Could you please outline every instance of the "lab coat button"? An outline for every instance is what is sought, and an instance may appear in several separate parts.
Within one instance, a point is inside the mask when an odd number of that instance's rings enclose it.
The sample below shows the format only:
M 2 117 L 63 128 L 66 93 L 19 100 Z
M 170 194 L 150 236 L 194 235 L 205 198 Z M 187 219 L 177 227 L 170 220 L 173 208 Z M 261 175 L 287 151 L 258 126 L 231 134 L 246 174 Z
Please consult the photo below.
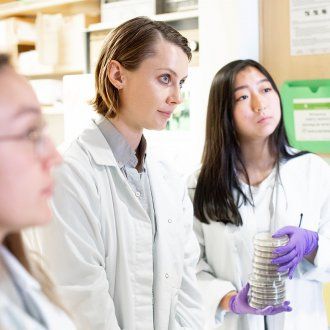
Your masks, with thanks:
M 172 219 L 168 219 L 168 223 L 172 223 Z
M 167 273 L 165 273 L 165 278 L 168 279 L 169 278 L 169 274 Z
M 140 197 L 141 195 L 142 194 L 138 191 L 135 193 L 136 197 Z

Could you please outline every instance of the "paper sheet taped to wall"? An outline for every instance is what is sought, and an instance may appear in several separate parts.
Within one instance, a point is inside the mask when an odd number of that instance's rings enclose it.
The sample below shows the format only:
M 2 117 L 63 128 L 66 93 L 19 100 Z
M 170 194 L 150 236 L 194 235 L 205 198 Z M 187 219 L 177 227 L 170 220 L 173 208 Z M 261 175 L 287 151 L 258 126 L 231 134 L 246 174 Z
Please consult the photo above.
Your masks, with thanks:
M 298 141 L 317 141 L 330 140 L 330 98 L 317 98 L 313 99 L 294 99 L 293 102 L 294 113 L 295 131 L 295 136 Z
M 290 0 L 290 33 L 291 55 L 306 55 L 330 53 L 330 0 Z

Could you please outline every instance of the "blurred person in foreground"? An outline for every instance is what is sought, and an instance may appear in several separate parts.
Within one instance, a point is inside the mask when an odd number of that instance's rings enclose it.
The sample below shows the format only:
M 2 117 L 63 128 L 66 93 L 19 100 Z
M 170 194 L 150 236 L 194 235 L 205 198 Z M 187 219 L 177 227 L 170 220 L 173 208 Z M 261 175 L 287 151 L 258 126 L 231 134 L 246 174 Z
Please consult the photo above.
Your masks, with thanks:
M 62 161 L 46 132 L 40 106 L 32 89 L 25 78 L 17 74 L 10 64 L 8 56 L 0 53 L 0 329 L 10 330 L 33 329 L 61 329 L 70 330 L 75 328 L 58 301 L 50 281 L 45 273 L 37 263 L 29 257 L 22 239 L 21 231 L 25 228 L 47 224 L 51 219 L 51 211 L 48 202 L 53 190 L 53 182 L 51 174 L 51 169 Z

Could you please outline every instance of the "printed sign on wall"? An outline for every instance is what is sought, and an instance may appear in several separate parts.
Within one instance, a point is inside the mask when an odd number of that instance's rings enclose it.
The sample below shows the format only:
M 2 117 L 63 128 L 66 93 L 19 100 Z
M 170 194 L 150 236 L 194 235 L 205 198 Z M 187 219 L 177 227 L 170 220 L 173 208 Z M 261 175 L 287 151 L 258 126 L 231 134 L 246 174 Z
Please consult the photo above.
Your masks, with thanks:
M 309 55 L 330 53 L 330 0 L 316 0 L 312 1 L 308 0 L 290 0 L 290 33 L 291 55 Z

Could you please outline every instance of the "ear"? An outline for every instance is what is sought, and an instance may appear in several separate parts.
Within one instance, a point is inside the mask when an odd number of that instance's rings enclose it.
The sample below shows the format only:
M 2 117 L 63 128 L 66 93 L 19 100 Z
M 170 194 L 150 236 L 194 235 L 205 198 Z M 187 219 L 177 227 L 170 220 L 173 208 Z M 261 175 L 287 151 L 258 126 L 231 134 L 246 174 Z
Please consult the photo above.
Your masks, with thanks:
M 115 60 L 111 60 L 109 64 L 108 71 L 108 78 L 114 87 L 115 86 L 118 90 L 122 89 L 125 81 L 124 71 L 125 71 L 123 67 L 119 62 Z

